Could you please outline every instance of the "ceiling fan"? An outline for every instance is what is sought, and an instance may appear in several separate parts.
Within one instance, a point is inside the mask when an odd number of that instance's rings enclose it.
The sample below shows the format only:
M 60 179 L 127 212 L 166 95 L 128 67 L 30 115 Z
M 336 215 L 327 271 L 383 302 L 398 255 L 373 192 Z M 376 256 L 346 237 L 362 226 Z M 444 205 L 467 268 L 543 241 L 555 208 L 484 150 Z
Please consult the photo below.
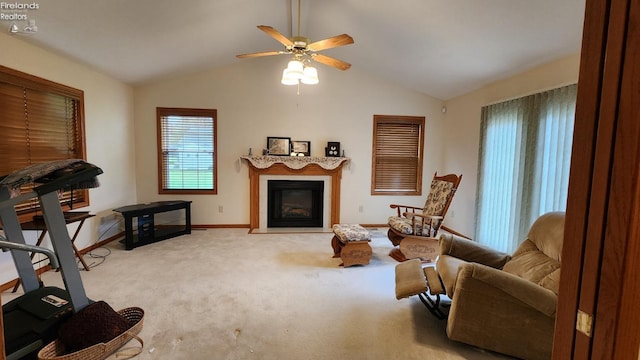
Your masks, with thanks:
M 293 61 L 300 63 L 293 65 L 301 67 L 295 71 L 303 72 L 302 66 L 314 61 L 333 67 L 340 70 L 346 70 L 350 68 L 351 64 L 341 60 L 317 53 L 320 51 L 355 43 L 353 38 L 346 34 L 337 35 L 329 38 L 313 42 L 308 38 L 300 35 L 300 0 L 298 0 L 298 35 L 288 38 L 277 30 L 270 26 L 264 25 L 258 25 L 257 27 L 271 37 L 285 46 L 285 50 L 280 50 L 260 52 L 236 55 L 239 59 L 278 55 L 293 55 Z M 283 75 L 283 83 L 286 81 Z M 292 66 L 290 61 L 289 69 Z

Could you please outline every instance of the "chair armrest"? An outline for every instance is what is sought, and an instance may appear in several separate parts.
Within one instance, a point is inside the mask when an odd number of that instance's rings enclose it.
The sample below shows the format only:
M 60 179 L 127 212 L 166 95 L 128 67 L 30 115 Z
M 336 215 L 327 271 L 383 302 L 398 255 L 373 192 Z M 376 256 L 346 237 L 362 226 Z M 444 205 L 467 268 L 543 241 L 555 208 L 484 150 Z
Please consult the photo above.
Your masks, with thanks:
M 397 215 L 398 217 L 402 216 L 403 212 L 404 213 L 410 212 L 408 211 L 411 210 L 411 213 L 415 213 L 416 210 L 420 210 L 420 212 L 424 211 L 424 209 L 425 208 L 408 205 L 392 204 L 390 204 L 390 208 L 395 209 L 397 209 Z
M 485 246 L 478 243 L 453 234 L 441 234 L 439 239 L 440 243 L 440 255 L 448 255 L 459 258 L 468 262 L 474 262 L 489 266 L 500 270 L 511 257 L 510 255 Z
M 521 302 L 543 314 L 548 317 L 554 317 L 556 312 L 557 300 L 557 295 L 551 291 L 530 281 L 521 278 L 515 275 L 485 265 L 474 263 L 468 263 L 462 265 L 459 270 L 454 294 L 458 295 L 466 287 L 473 286 L 476 292 L 480 289 L 480 293 L 501 293 L 507 296 L 503 301 L 511 301 L 516 300 Z
M 473 240 L 472 238 L 461 233 L 455 230 L 450 228 L 445 225 L 442 225 L 440 229 L 451 234 L 464 238 L 469 240 Z

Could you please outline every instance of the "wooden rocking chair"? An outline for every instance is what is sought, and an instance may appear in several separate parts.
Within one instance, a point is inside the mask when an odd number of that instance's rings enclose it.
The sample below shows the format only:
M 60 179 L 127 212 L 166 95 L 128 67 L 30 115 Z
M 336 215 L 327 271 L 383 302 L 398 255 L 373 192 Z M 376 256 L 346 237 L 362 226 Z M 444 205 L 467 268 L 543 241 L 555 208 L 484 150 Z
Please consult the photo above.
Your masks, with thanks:
M 409 258 L 414 258 L 418 257 L 428 261 L 435 260 L 438 239 L 435 238 L 462 178 L 462 175 L 450 174 L 438 176 L 436 172 L 431 183 L 430 191 L 423 207 L 405 205 L 391 204 L 390 207 L 397 210 L 397 215 L 389 217 L 388 222 L 389 226 L 388 237 L 394 246 L 400 246 L 391 251 L 390 256 L 399 261 L 404 261 Z M 407 238 L 411 241 L 401 244 Z

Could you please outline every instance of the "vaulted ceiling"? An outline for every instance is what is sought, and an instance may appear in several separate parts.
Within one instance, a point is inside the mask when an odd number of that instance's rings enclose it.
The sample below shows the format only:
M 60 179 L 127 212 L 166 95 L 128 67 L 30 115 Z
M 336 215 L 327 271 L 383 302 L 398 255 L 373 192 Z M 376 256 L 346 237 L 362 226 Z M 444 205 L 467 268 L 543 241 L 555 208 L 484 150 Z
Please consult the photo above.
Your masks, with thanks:
M 354 44 L 327 50 L 321 53 L 352 63 L 352 69 L 357 68 L 440 99 L 446 100 L 544 63 L 580 52 L 584 6 L 584 0 L 313 0 L 302 0 L 300 33 L 314 41 L 344 33 L 351 35 L 356 40 Z M 244 61 L 261 62 L 260 58 L 238 60 L 236 54 L 283 49 L 282 45 L 255 27 L 259 25 L 270 25 L 288 37 L 297 33 L 297 0 L 251 0 L 98 0 L 39 0 L 38 9 L 22 11 L 38 25 L 38 32 L 30 35 L 19 33 L 14 36 L 78 60 L 129 84 L 136 85 L 181 73 L 197 71 Z M 323 65 L 317 65 L 319 71 L 340 71 Z M 2 20 L 1 25 L 10 26 L 10 22 Z M 21 27 L 27 21 L 15 21 Z M 283 67 L 288 59 L 283 55 Z

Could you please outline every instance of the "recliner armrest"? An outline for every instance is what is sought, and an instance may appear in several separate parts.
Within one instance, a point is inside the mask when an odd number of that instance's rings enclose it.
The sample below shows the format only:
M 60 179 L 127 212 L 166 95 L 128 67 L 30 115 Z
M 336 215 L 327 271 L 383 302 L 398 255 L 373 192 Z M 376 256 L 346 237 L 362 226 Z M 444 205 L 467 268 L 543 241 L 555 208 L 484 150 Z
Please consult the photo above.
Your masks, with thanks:
M 495 292 L 498 290 L 516 300 L 520 301 L 543 314 L 549 317 L 554 317 L 556 312 L 557 302 L 557 295 L 551 291 L 541 286 L 512 274 L 493 268 L 476 263 L 467 263 L 460 266 L 456 283 L 456 287 L 455 294 L 459 293 L 458 289 L 467 286 L 467 282 L 472 281 L 484 283 L 487 292 Z
M 500 270 L 474 263 L 467 263 L 460 266 L 447 322 L 447 334 L 450 339 L 524 359 L 539 360 L 546 360 L 551 358 L 557 298 L 554 293 L 536 284 Z
M 501 269 L 507 261 L 511 259 L 510 255 L 490 248 L 473 241 L 464 238 L 456 235 L 448 234 L 441 234 L 439 239 L 440 253 L 442 255 L 449 255 L 461 259 L 465 261 L 478 263 L 498 269 Z

